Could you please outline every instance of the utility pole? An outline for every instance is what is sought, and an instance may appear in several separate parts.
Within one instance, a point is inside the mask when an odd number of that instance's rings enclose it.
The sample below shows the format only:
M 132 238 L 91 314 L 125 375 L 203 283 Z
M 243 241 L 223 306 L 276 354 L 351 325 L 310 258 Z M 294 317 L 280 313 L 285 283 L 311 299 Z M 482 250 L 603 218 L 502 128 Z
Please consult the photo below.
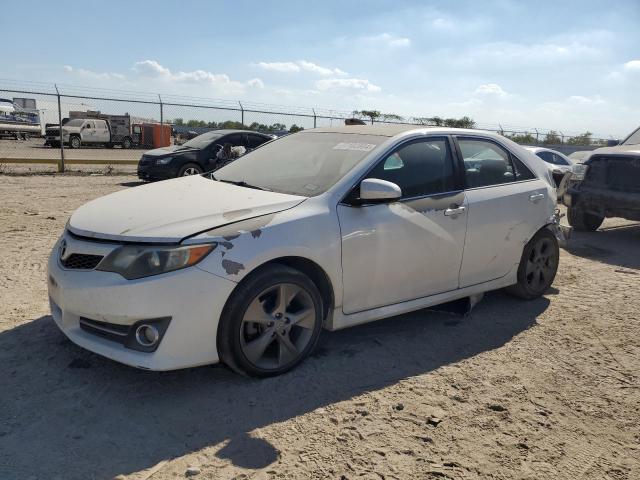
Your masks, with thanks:
M 58 173 L 65 173 L 64 141 L 63 143 L 63 131 L 61 111 L 61 99 L 57 84 L 54 84 L 57 94 L 58 111 L 59 123 L 59 130 L 60 152 L 60 161 L 58 164 Z

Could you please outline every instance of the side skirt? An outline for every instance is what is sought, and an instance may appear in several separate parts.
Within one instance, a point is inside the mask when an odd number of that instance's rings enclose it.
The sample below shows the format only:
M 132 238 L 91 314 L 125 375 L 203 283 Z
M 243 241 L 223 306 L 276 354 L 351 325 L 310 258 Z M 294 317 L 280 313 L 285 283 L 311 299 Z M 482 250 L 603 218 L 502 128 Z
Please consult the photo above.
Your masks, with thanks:
M 351 314 L 344 314 L 341 306 L 334 309 L 327 318 L 324 328 L 331 331 L 338 330 L 362 324 L 381 319 L 403 314 L 485 292 L 502 288 L 517 283 L 517 264 L 508 274 L 503 277 L 484 283 L 470 286 L 460 289 L 404 302 L 355 313 Z

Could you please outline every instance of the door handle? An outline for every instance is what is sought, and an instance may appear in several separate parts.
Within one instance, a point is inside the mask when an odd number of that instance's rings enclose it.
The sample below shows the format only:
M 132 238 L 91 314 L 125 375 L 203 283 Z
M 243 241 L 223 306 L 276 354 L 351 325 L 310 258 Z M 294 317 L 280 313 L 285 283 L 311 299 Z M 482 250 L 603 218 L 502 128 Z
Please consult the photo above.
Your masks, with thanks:
M 452 208 L 448 208 L 444 210 L 444 215 L 446 216 L 450 216 L 454 217 L 458 215 L 463 213 L 466 209 L 466 207 L 464 206 L 458 206 L 460 207 Z
M 529 196 L 529 201 L 534 202 L 532 203 L 537 203 L 542 199 L 546 196 L 545 195 L 541 193 L 537 194 L 534 194 Z

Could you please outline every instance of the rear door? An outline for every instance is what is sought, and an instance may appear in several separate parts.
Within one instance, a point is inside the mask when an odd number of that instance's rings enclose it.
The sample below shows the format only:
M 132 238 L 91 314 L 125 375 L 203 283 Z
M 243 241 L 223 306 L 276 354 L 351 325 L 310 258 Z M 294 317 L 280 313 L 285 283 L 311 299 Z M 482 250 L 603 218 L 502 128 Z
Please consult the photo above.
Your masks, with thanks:
M 84 124 L 81 131 L 81 138 L 83 142 L 91 143 L 95 142 L 95 120 L 87 120 Z
M 456 137 L 457 148 L 463 161 L 468 207 L 467 232 L 460 277 L 460 288 L 493 280 L 504 276 L 518 265 L 525 244 L 540 226 L 546 223 L 547 184 L 538 178 L 516 157 L 500 144 L 488 138 L 461 135 Z
M 96 128 L 95 129 L 95 141 L 101 143 L 105 143 L 109 142 L 110 138 L 110 134 L 108 126 L 106 120 L 96 120 L 95 123 Z
M 431 137 L 406 142 L 382 158 L 366 177 L 385 180 L 398 184 L 404 194 L 399 201 L 380 204 L 361 204 L 357 202 L 359 187 L 337 207 L 342 239 L 343 293 L 343 311 L 348 314 L 397 303 L 457 289 L 465 237 L 466 223 L 465 196 L 460 183 L 452 153 L 452 145 L 448 137 Z

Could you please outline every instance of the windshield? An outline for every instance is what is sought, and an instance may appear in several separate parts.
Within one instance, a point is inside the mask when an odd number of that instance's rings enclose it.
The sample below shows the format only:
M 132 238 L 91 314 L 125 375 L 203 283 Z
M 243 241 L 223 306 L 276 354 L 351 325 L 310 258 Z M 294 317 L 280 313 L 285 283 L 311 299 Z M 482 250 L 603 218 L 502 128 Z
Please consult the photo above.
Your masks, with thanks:
M 640 128 L 639 128 L 629 136 L 622 144 L 623 145 L 636 145 L 640 144 Z
M 82 126 L 85 120 L 83 119 L 73 119 L 69 121 L 64 125 L 67 126 L 74 127 L 78 127 Z
M 218 133 L 207 132 L 196 137 L 186 142 L 181 146 L 185 147 L 199 149 L 204 148 L 208 146 L 214 141 L 220 138 L 222 135 Z
M 385 141 L 388 137 L 369 135 L 360 135 L 344 133 L 325 133 L 299 132 L 268 143 L 214 172 L 216 179 L 226 181 L 241 182 L 261 188 L 278 192 L 309 197 L 321 194 L 331 187 L 376 147 Z

